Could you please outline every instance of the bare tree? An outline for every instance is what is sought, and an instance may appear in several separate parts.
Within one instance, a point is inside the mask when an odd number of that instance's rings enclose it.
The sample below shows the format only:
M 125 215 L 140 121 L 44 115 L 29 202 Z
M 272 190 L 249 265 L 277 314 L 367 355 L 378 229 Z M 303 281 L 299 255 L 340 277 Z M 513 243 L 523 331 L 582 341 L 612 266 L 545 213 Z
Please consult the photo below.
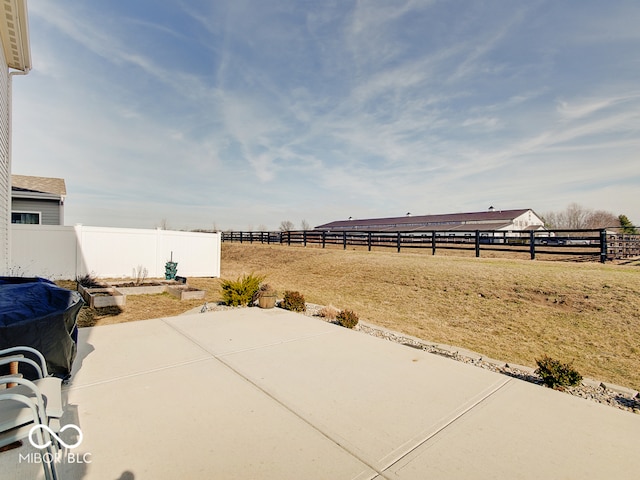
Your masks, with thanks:
M 543 221 L 546 228 L 550 229 L 561 228 L 557 226 L 563 222 L 559 217 L 559 213 L 554 211 L 550 211 L 548 212 L 544 212 L 540 215 Z
M 563 228 L 574 229 L 582 229 L 586 228 L 587 222 L 591 212 L 590 210 L 581 206 L 576 203 L 571 203 L 566 209 L 564 213 L 566 226 Z
M 301 229 L 305 231 L 310 229 L 310 226 L 308 222 L 304 219 L 301 222 Z
M 284 232 L 293 230 L 294 226 L 293 222 L 292 222 L 288 220 L 281 221 L 279 229 Z
M 546 228 L 557 229 L 590 229 L 611 228 L 620 227 L 620 220 L 613 213 L 601 210 L 594 211 L 584 207 L 576 203 L 571 203 L 564 211 L 556 212 L 546 212 L 543 216 Z
M 258 231 L 263 232 L 267 231 L 268 229 L 266 225 L 262 224 L 261 223 L 258 227 Z
M 587 219 L 585 228 L 595 229 L 618 228 L 621 226 L 619 218 L 613 213 L 601 210 L 598 210 L 591 212 Z

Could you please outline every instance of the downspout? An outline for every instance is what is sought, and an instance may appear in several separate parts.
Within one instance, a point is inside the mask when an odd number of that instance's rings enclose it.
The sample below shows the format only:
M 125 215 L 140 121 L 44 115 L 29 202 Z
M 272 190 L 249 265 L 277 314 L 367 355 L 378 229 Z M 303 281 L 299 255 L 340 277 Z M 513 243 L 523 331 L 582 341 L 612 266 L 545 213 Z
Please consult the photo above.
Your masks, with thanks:
M 12 131 L 12 80 L 14 75 L 27 75 L 31 68 L 27 66 L 24 71 L 16 70 L 8 72 L 8 100 L 7 104 L 8 114 L 8 166 L 8 189 L 7 196 L 9 203 L 6 228 L 7 236 L 7 257 L 6 266 L 7 270 L 6 274 L 9 276 L 13 266 L 12 257 L 12 232 L 11 221 L 12 199 L 12 146 L 13 142 Z
M 61 225 L 65 225 L 64 218 L 64 206 L 65 196 L 63 195 L 62 194 L 60 198 L 59 217 L 59 224 Z

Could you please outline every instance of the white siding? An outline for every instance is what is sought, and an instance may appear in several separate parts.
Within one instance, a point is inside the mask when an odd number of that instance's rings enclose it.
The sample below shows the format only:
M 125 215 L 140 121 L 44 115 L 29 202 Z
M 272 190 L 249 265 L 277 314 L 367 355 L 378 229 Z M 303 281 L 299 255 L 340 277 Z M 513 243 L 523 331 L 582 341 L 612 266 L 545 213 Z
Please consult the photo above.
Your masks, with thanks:
M 9 97 L 10 93 L 9 88 L 9 71 L 2 47 L 0 49 L 0 274 L 5 275 L 9 275 L 10 255 L 10 239 L 9 235 L 11 198 L 11 170 L 9 145 L 10 139 L 9 122 L 10 114 L 9 110 L 10 106 Z
M 544 223 L 532 210 L 528 210 L 527 212 L 521 215 L 514 220 L 514 224 L 517 225 L 517 229 L 522 229 L 527 227 L 537 225 L 542 227 Z

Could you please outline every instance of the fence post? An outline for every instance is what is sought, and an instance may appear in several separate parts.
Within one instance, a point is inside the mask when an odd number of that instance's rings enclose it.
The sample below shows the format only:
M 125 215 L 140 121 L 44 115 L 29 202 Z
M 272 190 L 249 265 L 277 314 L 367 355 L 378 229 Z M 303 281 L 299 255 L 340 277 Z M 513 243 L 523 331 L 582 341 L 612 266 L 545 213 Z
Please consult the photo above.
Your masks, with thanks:
M 372 236 L 371 232 L 367 232 L 367 237 L 368 251 L 371 251 L 372 245 Z
M 600 232 L 600 261 L 601 263 L 605 263 L 607 258 L 607 240 L 606 229 L 601 229 Z
M 249 238 L 251 245 L 253 242 L 253 232 L 249 232 Z
M 307 232 L 305 229 L 303 232 L 303 246 L 306 247 L 307 245 Z
M 289 231 L 287 231 L 287 245 L 290 246 L 291 244 L 291 232 Z
M 347 244 L 347 232 L 345 231 L 343 231 L 343 249 L 346 250 Z
M 476 258 L 480 257 L 480 234 L 479 230 L 476 230 L 475 233 L 475 254 Z
M 326 238 L 326 231 L 323 230 L 322 233 L 322 246 L 323 250 L 325 248 Z
M 529 239 L 530 245 L 530 258 L 531 260 L 535 260 L 535 234 L 533 230 L 530 233 Z
M 243 233 L 241 230 L 240 235 L 240 243 L 243 243 Z
M 397 246 L 397 252 L 399 253 L 401 250 L 401 232 L 397 232 L 397 236 L 396 240 Z
M 432 255 L 435 255 L 436 253 L 436 232 L 432 230 L 431 235 L 432 251 Z

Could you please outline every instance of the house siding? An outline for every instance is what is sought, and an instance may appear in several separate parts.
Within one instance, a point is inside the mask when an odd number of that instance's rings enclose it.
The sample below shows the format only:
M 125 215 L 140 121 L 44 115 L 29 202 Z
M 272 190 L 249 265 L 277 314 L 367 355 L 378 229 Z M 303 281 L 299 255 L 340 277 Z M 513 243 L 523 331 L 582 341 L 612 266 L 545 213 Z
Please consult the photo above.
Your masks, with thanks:
M 10 111 L 9 92 L 9 71 L 3 49 L 0 47 L 0 273 L 6 276 L 9 272 L 10 254 L 10 241 L 9 232 L 11 217 L 10 213 L 11 199 L 11 172 L 9 142 L 10 142 L 9 119 Z
M 42 225 L 62 225 L 60 201 L 48 200 L 26 199 L 14 198 L 11 203 L 12 203 L 11 211 L 30 212 L 40 212 L 41 216 L 40 221 Z

